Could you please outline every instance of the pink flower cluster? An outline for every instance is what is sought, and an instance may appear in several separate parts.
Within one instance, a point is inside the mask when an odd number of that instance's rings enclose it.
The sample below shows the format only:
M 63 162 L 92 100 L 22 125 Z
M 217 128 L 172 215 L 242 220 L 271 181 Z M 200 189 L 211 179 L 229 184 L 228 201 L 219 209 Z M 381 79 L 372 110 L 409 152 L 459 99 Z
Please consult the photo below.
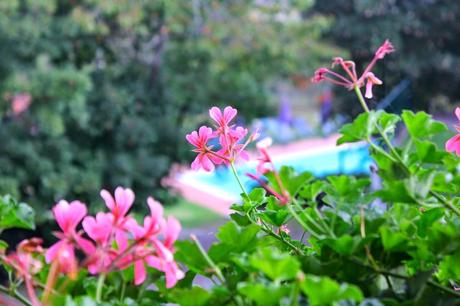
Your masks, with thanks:
M 257 174 L 247 173 L 246 174 L 248 177 L 255 181 L 270 194 L 276 197 L 280 202 L 283 206 L 289 202 L 290 198 L 289 194 L 283 184 L 276 168 L 268 151 L 268 147 L 272 144 L 272 138 L 265 138 L 257 143 L 256 146 L 261 155 L 258 159 L 258 164 L 256 168 Z M 278 186 L 279 192 L 267 184 L 262 177 L 269 172 L 272 172 Z
M 359 78 L 357 75 L 355 62 L 348 60 L 344 60 L 340 57 L 335 57 L 332 63 L 332 68 L 337 65 L 339 65 L 345 73 L 345 76 L 324 67 L 317 69 L 311 81 L 316 82 L 327 81 L 333 84 L 345 87 L 350 90 L 357 86 L 359 88 L 363 87 L 365 83 L 366 90 L 365 93 L 365 98 L 372 98 L 373 96 L 372 89 L 374 85 L 381 85 L 382 81 L 374 75 L 371 71 L 377 61 L 383 59 L 385 55 L 394 52 L 395 50 L 393 46 L 389 40 L 386 40 L 377 50 L 372 60 L 361 75 Z
M 150 215 L 145 217 L 141 225 L 127 213 L 134 202 L 135 196 L 132 190 L 117 187 L 113 196 L 106 190 L 101 190 L 101 195 L 110 212 L 98 212 L 95 217 L 87 215 L 86 205 L 78 201 L 67 202 L 63 200 L 56 204 L 53 209 L 54 216 L 61 231 L 53 234 L 60 239 L 45 252 L 45 260 L 59 272 L 67 274 L 71 278 L 76 278 L 79 267 L 85 268 L 92 274 L 105 274 L 116 270 L 125 269 L 134 264 L 134 282 L 137 286 L 146 280 L 146 265 L 165 273 L 167 287 L 171 288 L 184 276 L 174 259 L 174 244 L 181 230 L 181 224 L 173 217 L 164 218 L 162 205 L 149 196 L 147 201 L 150 211 Z M 29 255 L 23 255 L 17 251 L 12 259 L 18 258 L 18 273 L 24 276 L 29 275 L 31 265 L 36 265 Z M 76 254 L 76 250 L 83 252 L 86 256 L 84 260 L 79 263 Z M 81 223 L 83 230 L 76 229 Z
M 451 138 L 446 142 L 445 147 L 446 151 L 451 152 L 455 152 L 457 156 L 460 156 L 460 134 L 458 134 Z M 460 109 L 458 106 L 455 111 L 455 114 L 458 120 L 460 121 Z M 460 133 L 460 128 L 459 126 L 455 126 L 456 129 L 458 133 Z
M 244 140 L 248 134 L 248 130 L 240 126 L 236 126 L 230 122 L 237 116 L 237 110 L 227 105 L 223 111 L 216 107 L 212 107 L 209 111 L 209 115 L 215 123 L 215 130 L 206 126 L 201 126 L 198 130 L 186 135 L 186 140 L 196 148 L 192 150 L 198 154 L 190 166 L 194 171 L 202 168 L 206 171 L 213 171 L 216 165 L 224 164 L 227 165 L 234 162 L 239 158 L 248 160 L 249 156 L 245 149 L 249 143 L 253 141 L 258 137 L 257 133 L 251 134 L 245 142 Z M 215 145 L 210 143 L 215 139 L 218 144 L 218 148 L 215 148 Z

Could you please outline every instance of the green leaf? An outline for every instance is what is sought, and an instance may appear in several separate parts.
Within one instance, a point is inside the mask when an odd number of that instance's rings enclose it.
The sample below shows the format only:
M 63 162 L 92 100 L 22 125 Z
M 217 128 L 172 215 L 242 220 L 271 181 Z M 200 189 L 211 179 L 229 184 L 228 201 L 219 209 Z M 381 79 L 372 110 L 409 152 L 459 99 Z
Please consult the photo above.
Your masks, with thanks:
M 249 194 L 249 199 L 254 202 L 257 203 L 262 204 L 264 201 L 266 193 L 265 189 L 261 188 L 254 188 Z
M 378 119 L 378 123 L 383 133 L 387 134 L 391 134 L 395 132 L 394 131 L 396 127 L 396 125 L 401 119 L 398 115 L 385 112 L 381 110 L 377 112 L 379 118 Z
M 278 227 L 286 223 L 286 222 L 290 215 L 285 206 L 280 205 L 277 200 L 274 196 L 270 196 L 267 201 L 267 204 L 265 210 L 260 213 L 259 216 L 265 221 L 269 223 Z
M 343 235 L 338 238 L 329 238 L 325 240 L 325 243 L 330 246 L 333 250 L 342 255 L 348 256 L 354 253 L 362 240 L 358 237 L 354 236 L 353 237 L 349 235 L 345 234 L 347 235 Z
M 210 298 L 210 293 L 204 289 L 200 287 L 194 286 L 195 287 L 184 289 L 173 289 L 170 295 L 172 301 L 180 305 L 187 306 L 201 306 L 206 304 Z
M 387 227 L 384 226 L 380 228 L 380 232 L 383 246 L 386 251 L 401 251 L 407 248 L 407 237 L 403 234 Z
M 433 181 L 435 175 L 434 171 L 430 170 L 426 170 L 417 174 L 413 174 L 410 178 L 405 180 L 405 186 L 410 196 L 415 199 L 425 199 L 429 192 L 430 192 Z
M 175 254 L 175 258 L 179 261 L 183 263 L 191 270 L 196 273 L 205 274 L 208 268 L 208 264 L 201 253 L 196 244 L 190 241 L 178 241 L 174 244 L 177 250 Z
M 355 142 L 365 140 L 369 138 L 375 131 L 375 125 L 377 121 L 377 116 L 375 111 L 368 112 L 362 113 L 351 123 L 343 125 L 339 131 L 342 135 L 337 141 L 337 145 L 345 143 Z
M 432 119 L 432 116 L 424 112 L 418 112 L 415 114 L 411 111 L 407 110 L 403 110 L 402 117 L 405 124 L 411 137 L 415 139 L 420 138 L 426 138 L 431 136 L 448 130 L 446 125 L 443 123 Z
M 34 217 L 35 217 L 33 209 L 25 203 L 18 203 L 10 196 L 6 195 L 0 199 L 0 230 L 12 228 L 35 229 Z
M 259 231 L 259 226 L 252 224 L 245 227 L 240 227 L 234 222 L 229 222 L 224 225 L 220 227 L 216 236 L 221 242 L 226 244 L 232 246 L 235 251 L 241 251 L 245 250 L 250 247 L 254 247 L 256 243 L 255 242 L 257 239 L 257 234 Z
M 6 251 L 6 250 L 8 247 L 8 243 L 3 240 L 0 240 L 0 254 L 5 251 Z
M 433 163 L 440 164 L 445 156 L 449 154 L 448 153 L 444 151 L 438 151 L 435 144 L 429 141 L 425 140 L 421 141 L 422 140 L 415 140 L 416 154 L 418 158 L 419 161 L 425 163 Z
M 310 305 L 329 305 L 335 302 L 346 301 L 346 300 L 353 301 L 361 301 L 363 298 L 363 294 L 357 286 L 346 284 L 340 284 L 334 280 L 328 277 L 321 277 L 313 275 L 305 275 L 305 279 L 301 284 L 301 289 L 308 297 Z
M 264 249 L 259 249 L 257 253 L 253 254 L 250 258 L 250 262 L 251 266 L 261 271 L 265 274 L 271 279 L 275 281 L 280 281 L 294 279 L 299 271 L 300 269 L 300 264 L 295 258 L 291 256 L 287 253 L 281 253 L 278 249 L 270 248 L 262 248 Z
M 238 284 L 238 290 L 240 293 L 256 303 L 258 305 L 280 305 L 280 302 L 284 297 L 288 297 L 291 290 L 289 286 L 285 284 L 282 285 L 270 283 L 268 284 L 255 283 L 257 284 L 243 282 Z

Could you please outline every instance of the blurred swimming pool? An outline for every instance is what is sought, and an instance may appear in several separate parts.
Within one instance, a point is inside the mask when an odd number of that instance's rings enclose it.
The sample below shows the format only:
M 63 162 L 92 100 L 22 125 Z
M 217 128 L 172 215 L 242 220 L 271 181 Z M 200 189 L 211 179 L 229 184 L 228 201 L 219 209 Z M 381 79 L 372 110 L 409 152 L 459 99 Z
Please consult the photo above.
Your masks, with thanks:
M 337 147 L 317 148 L 295 152 L 287 152 L 281 155 L 272 157 L 277 168 L 283 165 L 291 166 L 298 172 L 309 171 L 317 177 L 323 177 L 328 175 L 343 174 L 365 175 L 369 174 L 369 167 L 372 161 L 369 155 L 368 149 L 368 145 L 363 143 L 358 143 L 354 144 L 349 144 Z M 230 199 L 235 201 L 239 199 L 241 191 L 230 169 L 223 167 L 218 167 L 215 172 L 193 171 L 189 171 L 182 173 L 178 179 L 180 182 L 194 187 L 221 198 Z M 247 173 L 255 173 L 256 161 L 252 161 L 244 164 L 237 165 L 237 170 L 242 182 L 248 190 L 254 187 L 254 182 L 245 175 Z

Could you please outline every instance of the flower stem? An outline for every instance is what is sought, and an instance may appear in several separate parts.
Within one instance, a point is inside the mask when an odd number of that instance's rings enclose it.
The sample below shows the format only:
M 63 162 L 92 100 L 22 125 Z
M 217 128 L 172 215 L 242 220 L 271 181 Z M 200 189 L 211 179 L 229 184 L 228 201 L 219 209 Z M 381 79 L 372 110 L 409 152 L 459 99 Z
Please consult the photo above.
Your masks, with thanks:
M 362 106 L 365 111 L 365 112 L 369 113 L 370 111 L 367 105 L 359 87 L 355 85 L 354 88 L 354 90 L 358 98 L 358 99 Z
M 248 196 L 248 194 L 245 189 L 240 179 L 233 162 L 232 163 L 231 161 L 230 166 L 235 177 L 243 193 L 247 196 Z
M 97 303 L 101 303 L 102 293 L 102 291 L 104 283 L 106 276 L 106 274 L 105 273 L 101 273 L 99 276 L 97 284 L 96 293 L 96 301 Z
M 10 289 L 0 285 L 0 292 L 4 293 L 14 298 L 22 303 L 27 306 L 33 306 L 26 298 L 14 289 Z
M 57 279 L 59 271 L 59 262 L 56 260 L 52 262 L 50 269 L 48 273 L 47 280 L 45 285 L 44 292 L 42 298 L 42 305 L 48 305 L 49 299 L 55 283 Z
M 218 279 L 223 283 L 225 283 L 225 279 L 220 269 L 212 260 L 208 255 L 199 241 L 197 237 L 193 234 L 190 236 L 193 241 L 194 241 L 200 252 L 204 258 L 213 270 L 215 273 Z

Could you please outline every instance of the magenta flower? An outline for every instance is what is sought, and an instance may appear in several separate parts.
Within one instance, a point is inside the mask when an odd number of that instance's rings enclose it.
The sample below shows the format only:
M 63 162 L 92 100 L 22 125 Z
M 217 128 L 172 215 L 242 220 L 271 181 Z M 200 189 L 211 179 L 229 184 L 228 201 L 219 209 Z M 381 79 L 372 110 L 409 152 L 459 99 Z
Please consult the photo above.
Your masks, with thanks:
M 134 233 L 137 244 L 132 255 L 126 258 L 121 267 L 129 265 L 130 261 L 134 263 L 134 274 L 135 284 L 138 285 L 144 282 L 146 278 L 146 264 L 159 270 L 165 272 L 167 279 L 172 277 L 170 269 L 174 270 L 176 276 L 181 274 L 179 272 L 171 268 L 170 265 L 177 267 L 174 261 L 172 246 L 176 239 L 180 230 L 180 224 L 174 219 L 168 219 L 167 223 L 163 217 L 163 208 L 160 203 L 149 197 L 147 201 L 151 212 L 150 216 L 145 217 L 143 226 L 137 228 Z M 156 235 L 165 230 L 165 243 L 161 242 Z M 176 284 L 170 280 L 170 284 Z
M 349 90 L 353 89 L 356 86 L 360 88 L 366 85 L 366 91 L 365 98 L 373 98 L 372 89 L 373 85 L 381 85 L 382 81 L 375 76 L 371 71 L 377 61 L 383 59 L 386 55 L 395 51 L 394 47 L 389 40 L 386 40 L 377 50 L 372 60 L 361 75 L 359 78 L 356 72 L 354 61 L 346 61 L 339 57 L 333 58 L 332 67 L 336 66 L 340 66 L 345 73 L 345 76 L 329 69 L 323 67 L 316 70 L 312 82 L 318 83 L 316 82 L 326 81 L 333 84 L 345 87 Z
M 196 148 L 193 152 L 199 153 L 193 162 L 192 161 L 191 168 L 194 170 L 198 170 L 202 168 L 206 171 L 210 171 L 214 170 L 214 164 L 218 164 L 222 163 L 222 158 L 218 158 L 217 153 L 212 152 L 212 146 L 208 146 L 207 144 L 209 140 L 215 137 L 213 132 L 211 128 L 204 126 L 199 128 L 198 132 L 194 131 L 186 136 L 186 140 Z
M 127 233 L 135 222 L 133 218 L 126 215 L 134 202 L 135 197 L 134 193 L 131 189 L 127 188 L 117 187 L 115 190 L 115 198 L 106 190 L 102 190 L 100 193 L 110 211 L 113 216 L 113 225 L 112 225 L 115 237 L 117 243 L 120 248 L 126 248 L 128 241 L 128 235 Z
M 158 253 L 159 256 L 150 256 L 146 258 L 147 264 L 152 267 L 156 268 L 156 269 L 165 273 L 166 281 L 166 287 L 169 288 L 174 287 L 178 280 L 182 279 L 185 275 L 184 272 L 179 269 L 175 261 L 168 258 L 167 254 Z M 173 217 L 168 217 L 167 221 L 165 225 L 164 233 L 165 237 L 163 244 L 166 249 L 172 254 L 174 253 L 173 245 L 177 239 L 181 230 L 181 226 L 177 219 Z
M 109 268 L 113 259 L 116 255 L 116 253 L 112 248 L 112 239 L 116 231 L 114 227 L 114 216 L 110 213 L 100 212 L 96 214 L 96 218 L 89 216 L 85 217 L 82 222 L 82 226 L 88 236 L 96 242 L 96 249 L 93 253 L 89 255 L 88 264 L 88 271 L 93 274 L 104 272 Z
M 455 152 L 457 156 L 460 156 L 460 134 L 457 134 L 451 138 L 446 142 L 445 147 L 446 151 L 451 152 Z M 460 109 L 458 106 L 455 111 L 455 115 L 456 115 L 458 120 L 460 121 Z M 455 126 L 456 130 L 460 133 L 460 128 L 459 126 Z
M 45 258 L 47 263 L 54 261 L 58 262 L 60 271 L 68 274 L 71 278 L 76 277 L 77 267 L 77 260 L 75 256 L 75 245 L 88 254 L 91 254 L 94 250 L 94 246 L 89 240 L 82 238 L 80 234 L 76 232 L 76 228 L 82 219 L 86 216 L 87 210 L 86 206 L 82 203 L 78 201 L 74 201 L 69 204 L 67 201 L 61 200 L 53 209 L 55 219 L 62 231 L 55 234 L 60 240 L 49 248 L 45 254 Z

